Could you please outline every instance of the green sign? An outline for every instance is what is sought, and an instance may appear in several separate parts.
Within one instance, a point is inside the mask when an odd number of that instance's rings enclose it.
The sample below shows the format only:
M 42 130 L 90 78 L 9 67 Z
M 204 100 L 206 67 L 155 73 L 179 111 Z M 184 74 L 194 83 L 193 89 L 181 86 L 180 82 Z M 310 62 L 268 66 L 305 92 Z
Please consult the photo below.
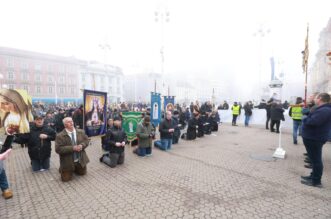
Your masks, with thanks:
M 122 126 L 126 133 L 128 141 L 132 141 L 136 139 L 137 138 L 136 133 L 136 129 L 138 124 L 141 122 L 142 118 L 142 113 L 140 112 L 123 112 L 122 115 L 122 120 L 123 118 L 122 125 Z

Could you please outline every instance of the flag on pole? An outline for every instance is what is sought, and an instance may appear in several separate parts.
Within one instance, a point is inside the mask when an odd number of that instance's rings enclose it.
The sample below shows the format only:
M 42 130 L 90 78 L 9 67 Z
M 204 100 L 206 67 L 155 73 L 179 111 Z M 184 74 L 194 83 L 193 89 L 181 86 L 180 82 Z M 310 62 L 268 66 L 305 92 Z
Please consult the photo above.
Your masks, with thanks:
M 309 25 L 307 25 L 307 33 L 305 41 L 305 48 L 303 52 L 302 50 L 303 58 L 303 63 L 302 65 L 303 69 L 303 73 L 306 73 L 308 68 L 308 64 L 309 50 L 308 38 L 309 34 Z

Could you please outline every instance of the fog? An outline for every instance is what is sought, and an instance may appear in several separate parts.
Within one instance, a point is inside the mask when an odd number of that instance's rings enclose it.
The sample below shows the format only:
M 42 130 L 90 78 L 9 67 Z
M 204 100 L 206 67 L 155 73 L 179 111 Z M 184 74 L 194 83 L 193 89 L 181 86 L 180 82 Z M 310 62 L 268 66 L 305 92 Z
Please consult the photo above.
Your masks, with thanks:
M 0 21 L 1 25 L 0 46 L 10 47 L 58 55 L 71 56 L 82 59 L 104 62 L 121 67 L 125 75 L 148 73 L 157 73 L 180 80 L 187 78 L 200 78 L 220 81 L 227 86 L 223 94 L 230 99 L 258 99 L 261 88 L 269 84 L 271 71 L 270 56 L 275 58 L 275 75 L 284 82 L 283 99 L 298 95 L 303 96 L 304 90 L 302 68 L 302 52 L 308 22 L 310 29 L 309 35 L 310 65 L 314 60 L 314 55 L 318 48 L 319 33 L 326 24 L 330 16 L 331 0 L 295 0 L 291 1 L 279 0 L 249 0 L 220 1 L 216 0 L 171 0 L 167 1 L 149 0 L 124 0 L 64 1 L 32 0 L 28 1 L 10 0 L 2 0 L 0 10 Z M 100 45 L 109 45 L 110 49 L 101 49 Z

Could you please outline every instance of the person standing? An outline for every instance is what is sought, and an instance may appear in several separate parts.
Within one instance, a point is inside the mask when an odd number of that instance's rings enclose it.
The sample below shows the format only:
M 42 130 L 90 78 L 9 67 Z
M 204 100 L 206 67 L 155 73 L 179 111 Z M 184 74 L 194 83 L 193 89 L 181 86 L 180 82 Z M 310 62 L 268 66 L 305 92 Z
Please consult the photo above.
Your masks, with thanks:
M 299 136 L 301 136 L 302 116 L 303 116 L 302 111 L 302 107 L 303 101 L 301 97 L 298 97 L 296 100 L 296 105 L 290 107 L 289 114 L 293 121 L 293 143 L 296 144 L 297 144 L 297 137 L 299 131 Z
M 328 135 L 331 128 L 331 110 L 330 95 L 326 93 L 321 93 L 316 97 L 315 102 L 317 108 L 306 117 L 302 121 L 302 134 L 303 142 L 307 149 L 308 154 L 312 164 L 312 173 L 308 176 L 302 176 L 301 183 L 305 185 L 317 187 L 322 187 L 321 180 L 323 172 L 322 151 L 323 146 L 328 139 Z
M 240 114 L 240 106 L 236 103 L 238 102 L 234 102 L 234 104 L 231 109 L 232 111 L 233 118 L 232 121 L 232 126 L 237 126 L 236 121 L 237 123 L 237 118 Z
M 250 118 L 252 115 L 252 111 L 253 107 L 251 102 L 249 101 L 247 102 L 246 102 L 244 106 L 245 116 L 245 127 L 248 127 L 249 126 L 249 122 Z
M 284 110 L 282 109 L 282 105 L 275 102 L 273 102 L 271 106 L 270 115 L 271 120 L 270 129 L 271 132 L 275 132 L 274 127 L 276 124 L 276 133 L 279 133 L 280 123 L 281 119 L 283 121 L 285 120 L 284 115 L 283 116 Z
M 0 188 L 2 191 L 2 195 L 4 199 L 9 199 L 13 197 L 13 193 L 11 189 L 10 190 L 9 185 L 5 169 L 4 168 L 3 161 L 8 158 L 9 154 L 10 154 L 12 149 L 8 149 L 3 153 L 0 154 Z
M 36 115 L 34 120 L 34 124 L 30 125 L 30 132 L 23 134 L 17 134 L 15 138 L 14 142 L 21 144 L 28 144 L 28 153 L 31 160 L 32 169 L 34 172 L 47 170 L 50 168 L 51 146 L 51 141 L 55 141 L 56 134 L 55 130 L 50 127 L 44 123 L 44 119 L 41 115 Z
M 80 175 L 85 175 L 87 172 L 87 163 L 90 161 L 85 151 L 89 144 L 89 140 L 88 137 L 83 130 L 79 129 L 75 129 L 73 121 L 71 117 L 64 117 L 63 122 L 65 129 L 58 133 L 55 140 L 55 151 L 59 154 L 60 160 L 60 167 L 59 171 L 61 175 L 61 180 L 64 182 L 71 181 L 73 173 Z

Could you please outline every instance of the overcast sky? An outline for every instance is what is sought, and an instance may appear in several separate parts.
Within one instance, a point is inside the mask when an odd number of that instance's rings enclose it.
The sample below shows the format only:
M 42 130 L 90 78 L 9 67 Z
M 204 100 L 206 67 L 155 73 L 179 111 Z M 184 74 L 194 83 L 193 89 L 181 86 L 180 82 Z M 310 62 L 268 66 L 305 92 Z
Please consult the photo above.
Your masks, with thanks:
M 301 65 L 301 52 L 304 48 L 304 41 L 306 33 L 306 24 L 310 24 L 310 52 L 312 59 L 318 48 L 318 39 L 320 31 L 325 27 L 331 15 L 331 0 L 234 0 L 230 1 L 212 0 L 170 0 L 166 1 L 150 0 L 98 0 L 88 1 L 58 0 L 54 1 L 44 0 L 2 0 L 0 4 L 0 46 L 10 47 L 66 56 L 73 56 L 84 59 L 104 61 L 104 52 L 97 45 L 107 43 L 112 47 L 106 57 L 106 62 L 123 67 L 125 75 L 147 71 L 160 72 L 160 47 L 164 45 L 165 74 L 180 74 L 203 75 L 214 77 L 234 78 L 245 84 L 256 81 L 259 76 L 259 67 L 261 63 L 263 75 L 268 79 L 270 74 L 269 57 L 274 55 L 278 63 L 282 63 L 282 68 L 288 79 L 297 77 L 302 72 Z M 161 22 L 155 22 L 155 11 L 162 12 L 169 11 L 169 22 L 164 23 L 162 44 Z M 264 38 L 253 36 L 261 26 L 270 31 Z

